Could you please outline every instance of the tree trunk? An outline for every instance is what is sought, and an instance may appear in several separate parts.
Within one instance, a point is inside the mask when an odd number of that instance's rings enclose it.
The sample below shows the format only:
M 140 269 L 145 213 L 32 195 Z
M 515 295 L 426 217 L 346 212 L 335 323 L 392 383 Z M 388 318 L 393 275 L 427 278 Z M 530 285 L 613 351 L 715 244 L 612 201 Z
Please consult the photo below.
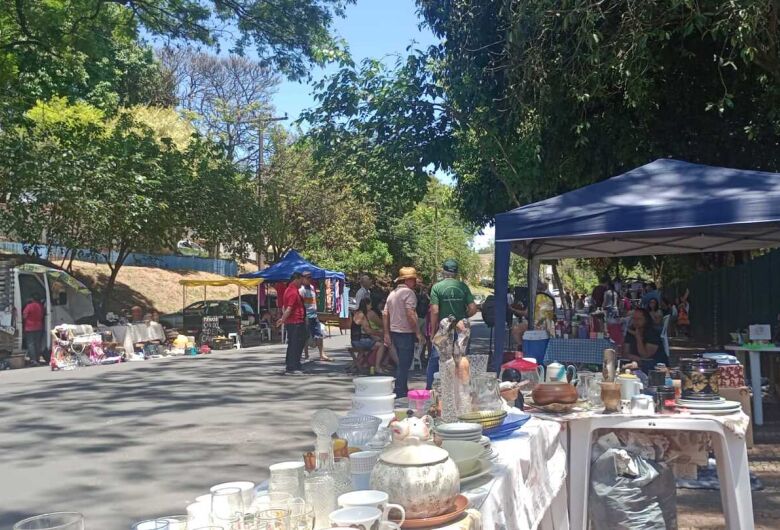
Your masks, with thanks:
M 101 310 L 102 316 L 105 316 L 110 299 L 120 270 L 129 253 L 124 247 L 121 247 L 117 255 L 117 259 L 115 263 L 111 264 L 110 257 L 111 252 L 109 251 L 106 261 L 110 269 L 111 273 L 102 295 Z
M 565 309 L 570 310 L 571 308 L 566 299 L 564 287 L 557 268 L 558 260 L 556 260 L 551 263 L 552 272 L 553 276 L 553 281 L 558 289 L 562 304 Z

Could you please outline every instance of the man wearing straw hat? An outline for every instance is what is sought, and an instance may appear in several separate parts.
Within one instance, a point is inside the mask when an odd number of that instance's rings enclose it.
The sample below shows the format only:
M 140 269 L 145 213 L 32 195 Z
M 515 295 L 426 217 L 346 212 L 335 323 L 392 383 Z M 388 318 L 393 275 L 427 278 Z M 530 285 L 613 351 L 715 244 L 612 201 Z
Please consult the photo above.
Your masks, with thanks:
M 384 332 L 384 341 L 386 346 L 394 345 L 399 360 L 396 370 L 395 391 L 396 397 L 406 397 L 408 390 L 408 373 L 413 361 L 415 338 L 420 342 L 424 341 L 418 325 L 418 319 L 416 311 L 417 299 L 414 289 L 417 281 L 417 274 L 414 267 L 402 267 L 396 280 L 397 286 L 388 296 L 383 314 Z

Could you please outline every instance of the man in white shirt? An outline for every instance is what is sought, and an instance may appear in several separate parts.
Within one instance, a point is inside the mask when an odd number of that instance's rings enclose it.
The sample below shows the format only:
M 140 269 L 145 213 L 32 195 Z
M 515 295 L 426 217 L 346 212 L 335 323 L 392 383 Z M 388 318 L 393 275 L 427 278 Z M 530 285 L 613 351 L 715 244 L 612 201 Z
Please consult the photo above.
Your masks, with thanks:
M 358 290 L 355 295 L 355 302 L 356 306 L 359 306 L 362 299 L 366 298 L 370 299 L 371 293 L 372 282 L 371 278 L 367 275 L 361 275 L 359 282 L 361 287 Z

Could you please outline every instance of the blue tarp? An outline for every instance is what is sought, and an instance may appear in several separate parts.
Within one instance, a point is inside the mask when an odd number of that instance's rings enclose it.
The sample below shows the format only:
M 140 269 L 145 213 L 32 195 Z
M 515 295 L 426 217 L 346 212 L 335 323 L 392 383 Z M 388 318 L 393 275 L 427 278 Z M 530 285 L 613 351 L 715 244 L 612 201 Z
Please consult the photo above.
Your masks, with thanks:
M 660 159 L 620 175 L 564 194 L 497 215 L 495 222 L 495 297 L 500 300 L 506 299 L 510 251 L 531 259 L 528 284 L 532 300 L 536 290 L 536 276 L 539 260 L 572 257 L 602 257 L 676 254 L 757 249 L 780 246 L 780 174 L 700 165 L 672 159 Z M 503 352 L 506 305 L 496 304 L 495 351 Z M 495 355 L 494 366 L 499 369 L 502 355 Z
M 313 279 L 318 280 L 328 278 L 336 278 L 344 281 L 345 277 L 344 273 L 331 271 L 318 267 L 302 258 L 300 254 L 294 250 L 290 250 L 280 261 L 264 270 L 240 275 L 241 278 L 262 278 L 267 282 L 284 281 L 288 281 L 294 272 L 311 272 Z
M 780 174 L 700 165 L 672 159 L 661 159 L 612 178 L 548 199 L 497 215 L 495 223 L 495 241 L 518 242 L 511 247 L 514 252 L 543 258 L 620 256 L 689 253 L 708 251 L 742 250 L 774 246 L 780 244 L 780 232 L 774 224 L 780 222 Z

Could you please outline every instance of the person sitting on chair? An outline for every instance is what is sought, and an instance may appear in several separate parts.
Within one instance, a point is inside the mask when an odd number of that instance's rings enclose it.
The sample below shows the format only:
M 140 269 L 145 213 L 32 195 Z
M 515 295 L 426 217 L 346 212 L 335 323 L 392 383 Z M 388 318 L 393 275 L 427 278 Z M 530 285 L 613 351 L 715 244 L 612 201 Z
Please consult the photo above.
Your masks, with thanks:
M 351 333 L 351 342 L 352 348 L 356 351 L 353 358 L 358 368 L 366 368 L 372 365 L 371 360 L 377 373 L 384 373 L 382 367 L 382 362 L 384 358 L 386 349 L 381 339 L 383 336 L 383 330 L 372 327 L 369 317 L 373 305 L 370 297 L 365 297 L 361 299 L 359 306 L 352 316 Z

